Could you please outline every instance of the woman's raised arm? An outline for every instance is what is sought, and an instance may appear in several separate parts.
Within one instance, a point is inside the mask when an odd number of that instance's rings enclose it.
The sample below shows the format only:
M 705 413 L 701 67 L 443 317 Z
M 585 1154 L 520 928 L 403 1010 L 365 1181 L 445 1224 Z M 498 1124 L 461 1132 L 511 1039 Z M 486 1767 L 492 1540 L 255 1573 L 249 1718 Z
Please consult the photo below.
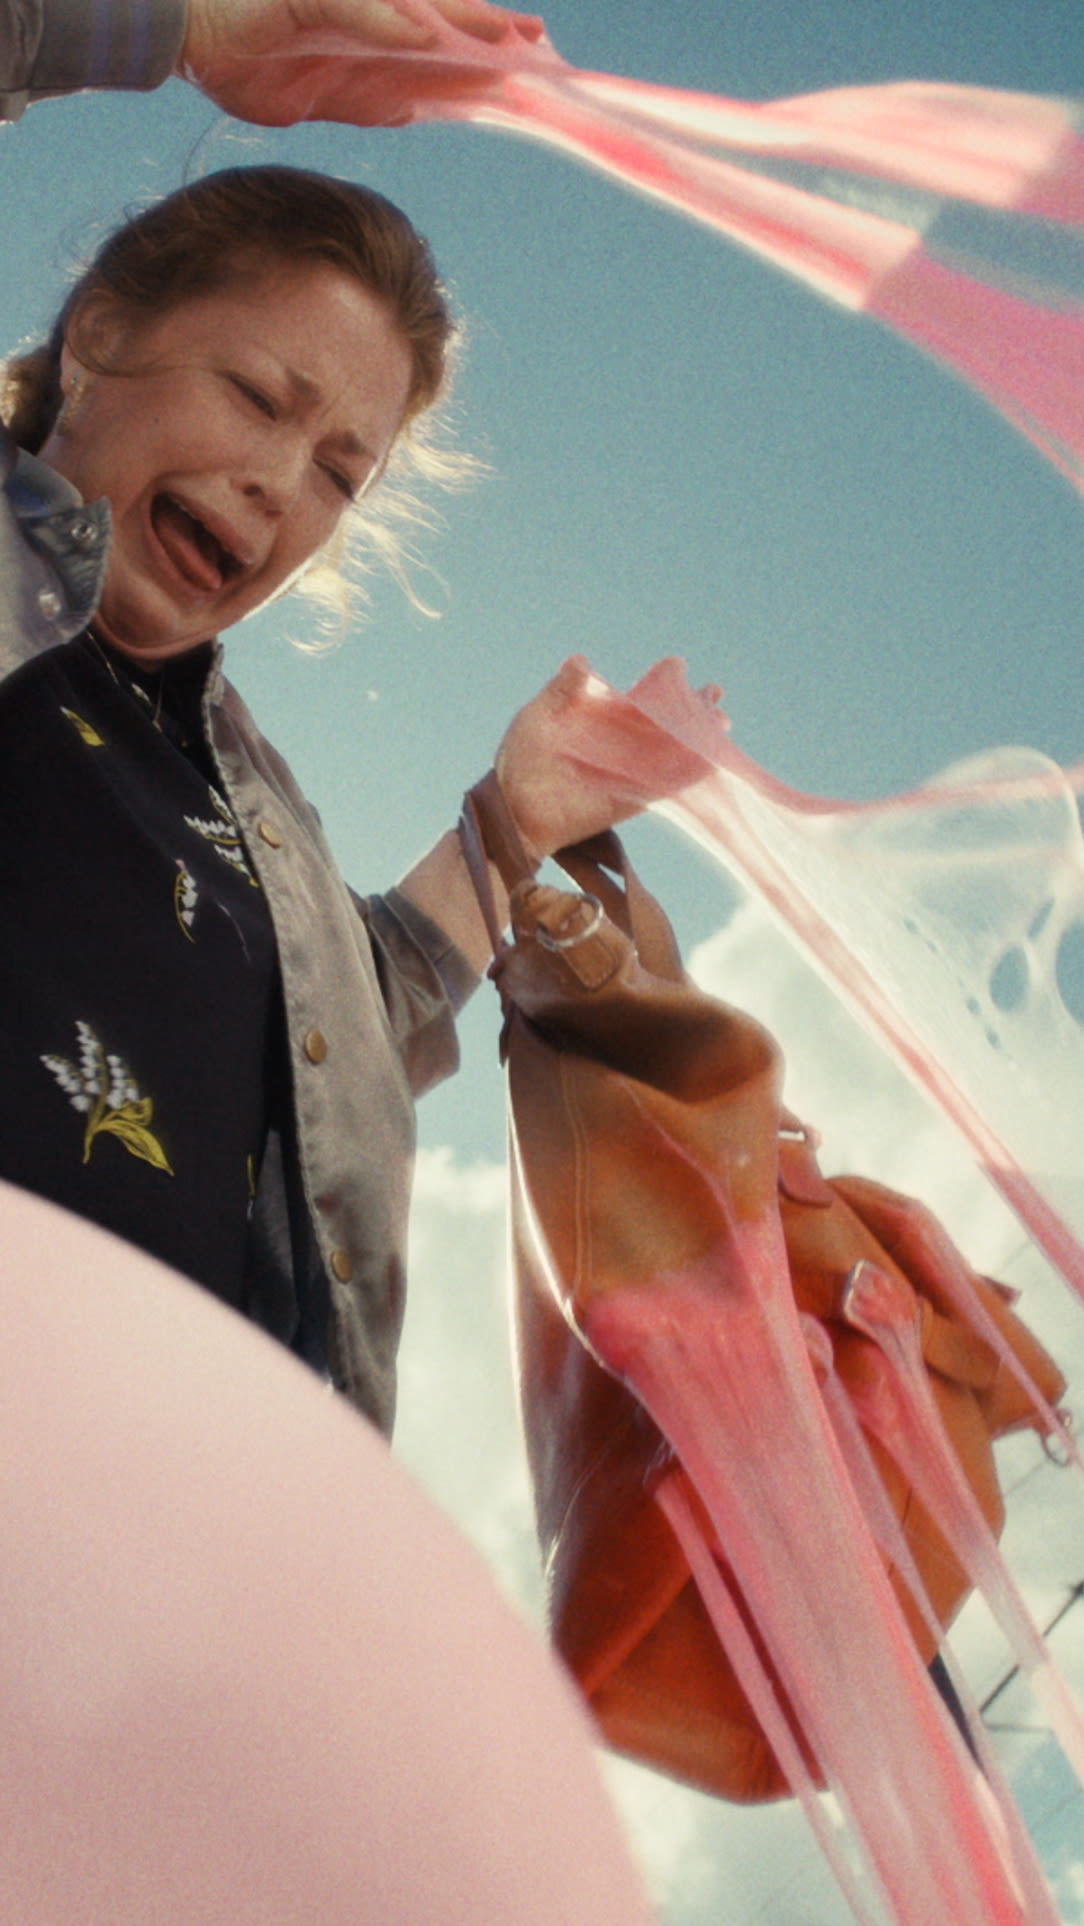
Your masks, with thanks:
M 0 118 L 15 119 L 33 100 L 88 89 L 153 88 L 174 74 L 188 80 L 233 116 L 262 125 L 287 125 L 306 118 L 392 124 L 410 117 L 408 101 L 425 88 L 425 77 L 413 66 L 407 76 L 378 57 L 422 53 L 434 42 L 433 19 L 446 21 L 459 32 L 488 46 L 512 33 L 533 41 L 541 37 L 541 22 L 479 0 L 427 0 L 422 10 L 396 0 L 187 0 L 76 0 L 0 0 Z M 447 74 L 440 73 L 439 90 L 448 92 Z

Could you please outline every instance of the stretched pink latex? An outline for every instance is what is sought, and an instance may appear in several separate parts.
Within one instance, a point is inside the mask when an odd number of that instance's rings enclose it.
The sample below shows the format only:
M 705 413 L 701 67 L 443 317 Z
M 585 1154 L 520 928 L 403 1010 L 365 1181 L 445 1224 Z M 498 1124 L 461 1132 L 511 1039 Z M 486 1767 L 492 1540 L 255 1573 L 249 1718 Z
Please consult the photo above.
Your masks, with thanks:
M 775 1687 L 764 1666 L 746 1625 L 684 1491 L 680 1477 L 672 1473 L 663 1478 L 653 1494 L 678 1539 L 721 1642 L 755 1714 L 856 1919 L 863 1924 L 871 1919 L 867 1893 L 854 1877 L 818 1795 L 818 1787 L 778 1701 Z
M 900 1524 L 888 1499 L 852 1402 L 834 1369 L 832 1345 L 825 1328 L 805 1315 L 800 1320 L 824 1406 L 860 1506 L 879 1550 L 904 1580 L 920 1613 L 924 1616 L 936 1642 L 941 1643 L 941 1628 L 927 1600 L 922 1581 Z M 1050 1897 L 1023 1822 L 967 1684 L 948 1647 L 943 1645 L 940 1654 L 967 1721 L 969 1735 L 1010 1845 L 1013 1863 L 1024 1889 L 1026 1918 L 1037 1921 L 1050 1917 Z
M 725 718 L 688 687 L 680 661 L 660 661 L 624 696 L 596 676 L 584 678 L 581 700 L 565 710 L 563 752 L 570 763 L 632 807 L 652 802 L 763 900 L 788 934 L 916 1084 L 951 1121 L 1032 1236 L 1075 1289 L 1084 1297 L 1084 1190 L 1079 1177 L 1077 1121 L 1084 1078 L 1084 1029 L 1063 1000 L 1061 974 L 1065 950 L 1084 920 L 1084 843 L 1076 799 L 1084 790 L 1084 764 L 1067 771 L 1029 750 L 988 751 L 913 792 L 862 805 L 809 797 L 778 782 L 731 743 Z M 1003 973 L 1012 964 L 1020 994 L 1007 999 Z
M 1005 236 L 1022 223 L 1034 234 L 1084 224 L 1084 151 L 1079 116 L 1066 101 L 925 82 L 847 89 L 770 103 L 747 103 L 574 69 L 559 56 L 537 22 L 511 13 L 489 41 L 459 30 L 424 0 L 398 0 L 396 9 L 424 44 L 407 53 L 368 49 L 345 31 L 308 30 L 266 61 L 262 115 L 260 60 L 246 62 L 250 118 L 318 118 L 384 126 L 424 118 L 468 121 L 537 139 L 696 220 L 851 309 L 864 310 L 935 356 L 976 387 L 1080 488 L 1084 481 L 1084 317 L 1048 250 L 1046 268 L 1024 280 L 1004 257 L 998 232 L 967 243 L 967 267 L 938 253 L 937 219 L 945 207 L 975 206 L 1000 215 Z M 845 196 L 831 177 L 846 176 Z
M 848 1286 L 843 1305 L 845 1318 L 878 1346 L 884 1366 L 850 1389 L 860 1419 L 902 1466 L 974 1584 L 981 1589 L 1012 1644 L 1016 1656 L 1079 1779 L 1084 1785 L 1084 1717 L 1058 1674 L 1043 1639 L 1034 1626 L 1009 1571 L 953 1455 L 947 1447 L 923 1366 L 914 1296 L 900 1282 L 870 1263 L 861 1263 Z
M 956 1926 L 1003 1926 L 1027 1920 L 1019 1872 L 1007 1862 L 1001 1828 L 992 1829 L 987 1796 L 923 1671 L 859 1509 L 818 1397 L 790 1291 L 781 1235 L 769 1212 L 752 1220 L 732 1210 L 723 1176 L 718 1187 L 721 1241 L 695 1268 L 634 1287 L 599 1291 L 581 1314 L 582 1330 L 595 1355 L 631 1386 L 675 1450 L 703 1502 L 718 1540 L 812 1751 L 855 1826 L 895 1926 L 927 1926 L 931 1919 L 950 1918 Z
M 1057 1438 L 1062 1456 L 1084 1472 L 1084 1463 L 1068 1425 L 1068 1414 L 1053 1409 L 991 1317 L 973 1285 L 963 1260 L 944 1228 L 918 1199 L 904 1198 L 861 1180 L 849 1179 L 847 1194 L 852 1201 L 856 1191 L 860 1193 L 863 1217 L 908 1276 L 927 1292 L 935 1306 L 947 1298 L 961 1319 L 968 1324 L 991 1346 L 1001 1360 L 1001 1368 L 1017 1381 L 1044 1436 Z
M 632 1385 L 673 1446 L 709 1510 L 717 1539 L 821 1766 L 849 1809 L 896 1919 L 1053 1920 L 1043 1881 L 1007 1798 L 999 1815 L 946 1726 L 899 1621 L 870 1533 L 892 1543 L 876 1514 L 863 1520 L 807 1368 L 768 1200 L 760 1215 L 735 1210 L 720 1174 L 720 1217 L 727 1225 L 709 1275 L 662 1277 L 648 1289 L 615 1289 L 592 1301 L 582 1327 L 595 1354 Z M 822 804 L 784 791 L 732 748 L 724 720 L 703 692 L 689 691 L 678 663 L 659 664 L 627 697 L 584 675 L 562 713 L 562 749 L 570 765 L 624 806 L 672 792 L 666 808 L 762 891 L 861 1008 L 883 1012 L 891 1039 L 900 1025 L 927 1080 L 958 1121 L 972 1118 L 982 1146 L 994 1140 L 991 1128 L 909 1030 L 916 982 L 940 1011 L 946 975 L 960 999 L 989 992 L 989 976 L 967 979 L 969 958 L 989 971 L 989 943 L 999 955 L 992 880 L 1017 890 L 1033 925 L 1032 890 L 1045 902 L 1051 876 L 1030 874 L 1037 857 L 1075 853 L 1061 773 L 1044 764 L 1020 781 L 961 785 L 863 810 Z M 945 865 L 957 881 L 975 860 L 983 886 L 983 919 L 976 934 L 964 927 L 964 955 L 947 945 L 941 978 L 913 970 L 914 954 L 931 948 L 925 896 L 907 898 L 919 871 L 908 833 L 910 811 L 947 817 L 966 849 L 930 836 L 931 908 L 940 913 Z M 821 879 L 834 876 L 826 843 L 846 886 L 853 847 L 865 858 L 844 902 L 852 918 L 823 915 Z M 924 1217 L 907 1230 L 921 1271 L 941 1263 L 936 1237 Z M 1021 1163 L 1015 1191 L 1046 1229 L 1055 1216 Z M 745 1660 L 732 1642 L 733 1614 L 709 1575 L 721 1635 L 738 1670 Z M 881 930 L 875 971 L 847 940 L 866 941 L 871 922 Z M 885 986 L 911 985 L 912 1006 L 901 1018 Z M 1071 1261 L 1080 1252 L 1076 1231 L 1059 1219 L 1060 1247 Z M 990 1090 L 1019 1109 L 1022 1094 L 1011 1076 Z M 990 807 L 1002 832 L 988 861 L 983 842 Z M 1015 874 L 1005 863 L 1006 830 L 1016 826 L 1019 866 Z M 915 1857 L 934 1868 L 929 1891 L 912 1883 Z M 978 808 L 978 828 L 969 836 L 959 830 L 966 804 Z M 755 1704 L 771 1684 L 742 1674 Z M 808 1800 L 810 1786 L 791 1758 L 797 1792 Z M 951 1046 L 961 1019 L 950 1008 L 945 1041 Z M 1037 842 L 1032 809 L 1047 833 Z M 1040 1179 L 1049 1131 L 1036 1159 Z M 891 875 L 894 853 L 906 887 Z M 904 954 L 888 969 L 897 941 Z

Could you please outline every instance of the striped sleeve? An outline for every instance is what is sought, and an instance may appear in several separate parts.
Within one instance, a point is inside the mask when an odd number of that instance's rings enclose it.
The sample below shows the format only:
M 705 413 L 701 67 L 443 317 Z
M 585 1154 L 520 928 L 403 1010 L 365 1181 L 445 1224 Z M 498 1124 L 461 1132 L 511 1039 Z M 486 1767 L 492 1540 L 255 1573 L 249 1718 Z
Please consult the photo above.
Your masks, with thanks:
M 184 0 L 0 0 L 0 117 L 14 119 L 36 98 L 88 89 L 143 89 L 158 86 L 174 70 L 185 26 Z

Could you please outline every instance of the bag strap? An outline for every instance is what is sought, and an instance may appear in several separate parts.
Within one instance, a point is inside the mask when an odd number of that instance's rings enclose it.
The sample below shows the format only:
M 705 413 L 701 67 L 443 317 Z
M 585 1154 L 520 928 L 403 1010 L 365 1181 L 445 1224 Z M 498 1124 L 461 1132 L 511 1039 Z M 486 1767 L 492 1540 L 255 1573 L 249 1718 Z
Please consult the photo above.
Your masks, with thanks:
M 463 807 L 468 826 L 468 865 L 477 887 L 477 878 L 473 864 L 481 853 L 493 864 L 510 895 L 517 884 L 533 878 L 539 863 L 528 852 L 506 799 L 495 769 L 491 768 L 465 795 Z M 493 894 L 488 881 L 485 887 Z
M 554 860 L 585 894 L 595 897 L 612 923 L 634 942 L 641 964 L 652 974 L 673 981 L 685 981 L 678 944 L 665 912 L 639 879 L 617 835 L 611 830 L 554 852 Z M 489 868 L 492 862 L 511 897 L 518 886 L 533 881 L 538 865 L 526 848 L 493 768 L 465 796 L 458 830 L 464 857 L 496 957 L 506 946 L 497 911 Z
M 646 889 L 617 835 L 612 830 L 587 841 L 555 852 L 554 860 L 585 890 L 599 899 L 610 921 L 632 938 L 641 964 L 651 974 L 677 983 L 686 981 L 680 950 L 671 925 L 659 901 Z M 621 888 L 612 879 L 613 874 L 621 878 Z
M 499 956 L 506 943 L 498 914 L 489 866 L 489 849 L 493 849 L 493 861 L 509 892 L 520 877 L 514 873 L 520 860 L 527 875 L 531 873 L 530 864 L 500 790 L 493 770 L 464 795 L 458 827 L 458 834 L 466 865 L 495 957 Z M 506 824 L 515 833 L 518 850 L 501 832 Z

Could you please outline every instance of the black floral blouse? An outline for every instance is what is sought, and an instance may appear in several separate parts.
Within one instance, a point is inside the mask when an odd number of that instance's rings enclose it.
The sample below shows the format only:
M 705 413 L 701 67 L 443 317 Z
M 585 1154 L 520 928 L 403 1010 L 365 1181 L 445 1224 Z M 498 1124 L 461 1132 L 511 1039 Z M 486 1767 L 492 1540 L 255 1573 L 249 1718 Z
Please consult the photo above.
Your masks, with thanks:
M 270 1120 L 283 1111 L 285 1070 L 274 937 L 270 917 L 205 744 L 200 705 L 213 645 L 170 659 L 161 670 L 143 670 L 88 635 L 27 662 L 0 690 L 0 1175 L 91 1219 L 170 1263 L 246 1314 L 244 1276 L 249 1217 Z

